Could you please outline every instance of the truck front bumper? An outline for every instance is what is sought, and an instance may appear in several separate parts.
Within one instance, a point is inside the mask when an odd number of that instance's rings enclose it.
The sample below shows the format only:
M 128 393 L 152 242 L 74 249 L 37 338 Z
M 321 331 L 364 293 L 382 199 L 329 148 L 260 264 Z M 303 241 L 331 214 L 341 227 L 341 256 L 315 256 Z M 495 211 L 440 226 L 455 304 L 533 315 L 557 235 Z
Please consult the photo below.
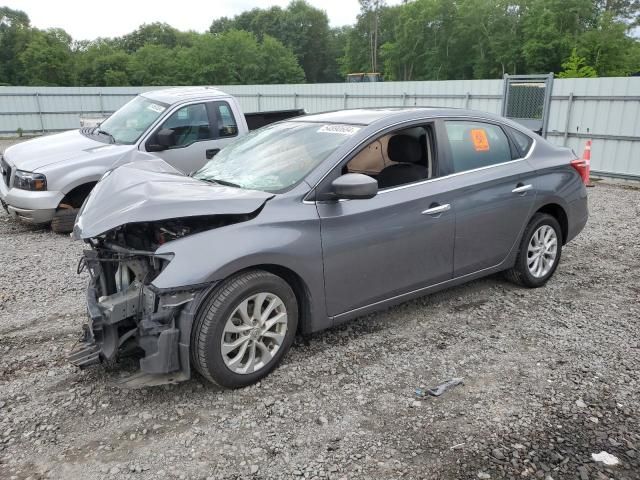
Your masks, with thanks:
M 37 192 L 24 190 L 13 188 L 9 188 L 0 177 L 0 202 L 5 210 L 13 217 L 28 223 L 35 224 L 42 224 L 51 222 L 58 206 L 64 197 L 63 192 L 51 191 Z

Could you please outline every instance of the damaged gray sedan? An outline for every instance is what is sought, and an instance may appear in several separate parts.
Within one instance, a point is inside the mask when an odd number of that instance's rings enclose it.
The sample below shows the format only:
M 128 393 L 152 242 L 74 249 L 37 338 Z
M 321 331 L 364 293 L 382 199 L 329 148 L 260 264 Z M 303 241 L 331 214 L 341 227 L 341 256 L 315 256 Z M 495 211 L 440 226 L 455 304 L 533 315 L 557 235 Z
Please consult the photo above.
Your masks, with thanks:
M 515 123 L 488 114 L 453 109 L 401 108 L 351 110 L 314 115 L 270 125 L 230 144 L 194 175 L 186 176 L 159 159 L 149 158 L 120 166 L 103 177 L 85 203 L 75 226 L 74 237 L 89 244 L 79 266 L 91 275 L 87 292 L 88 318 L 81 346 L 69 358 L 80 367 L 138 353 L 140 372 L 126 380 L 133 386 L 152 385 L 189 379 L 192 367 L 212 382 L 232 388 L 250 385 L 274 370 L 299 332 L 307 334 L 406 300 L 503 270 L 514 281 L 527 287 L 543 287 L 559 264 L 562 246 L 580 232 L 588 219 L 583 165 L 571 151 L 554 146 Z

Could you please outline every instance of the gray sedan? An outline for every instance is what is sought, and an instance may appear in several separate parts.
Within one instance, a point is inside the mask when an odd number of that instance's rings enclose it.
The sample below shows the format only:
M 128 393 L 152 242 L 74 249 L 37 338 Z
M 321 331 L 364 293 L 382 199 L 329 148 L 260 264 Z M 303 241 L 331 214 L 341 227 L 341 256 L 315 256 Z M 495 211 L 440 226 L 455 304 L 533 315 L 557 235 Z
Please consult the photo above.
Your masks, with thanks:
M 106 174 L 86 201 L 73 233 L 90 245 L 80 264 L 92 275 L 87 295 L 89 317 L 80 348 L 70 356 L 72 362 L 80 367 L 139 351 L 140 373 L 126 380 L 132 386 L 151 385 L 188 379 L 193 368 L 212 382 L 231 388 L 254 384 L 274 369 L 289 349 L 297 332 L 308 334 L 410 299 L 497 272 L 526 287 L 541 287 L 550 279 L 560 262 L 562 247 L 582 230 L 588 218 L 584 164 L 570 150 L 554 146 L 516 123 L 485 113 L 453 109 L 392 108 L 339 111 L 308 116 L 267 126 L 233 142 L 196 173 L 187 177 L 157 158 L 126 164 Z

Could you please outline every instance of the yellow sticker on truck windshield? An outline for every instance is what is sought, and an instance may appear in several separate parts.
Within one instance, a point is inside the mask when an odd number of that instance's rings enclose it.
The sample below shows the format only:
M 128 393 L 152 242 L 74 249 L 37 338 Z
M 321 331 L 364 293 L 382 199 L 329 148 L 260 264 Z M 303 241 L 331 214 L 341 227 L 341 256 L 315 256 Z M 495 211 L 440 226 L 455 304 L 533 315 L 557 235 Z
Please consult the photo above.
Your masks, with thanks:
M 471 129 L 471 137 L 474 147 L 475 151 L 489 151 L 490 147 L 486 132 L 484 129 Z

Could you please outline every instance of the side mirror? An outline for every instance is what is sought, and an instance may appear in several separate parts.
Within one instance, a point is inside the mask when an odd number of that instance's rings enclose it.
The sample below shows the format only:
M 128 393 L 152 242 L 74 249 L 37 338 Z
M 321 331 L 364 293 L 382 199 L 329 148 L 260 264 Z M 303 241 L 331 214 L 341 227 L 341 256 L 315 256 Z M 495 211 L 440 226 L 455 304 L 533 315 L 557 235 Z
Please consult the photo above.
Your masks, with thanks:
M 166 150 L 171 147 L 176 145 L 176 136 L 174 130 L 170 129 L 161 129 L 155 136 L 155 143 L 149 144 L 147 146 L 147 151 L 154 152 L 162 151 Z
M 378 193 L 378 183 L 373 177 L 358 173 L 348 173 L 339 177 L 332 182 L 332 191 L 338 199 L 366 199 L 373 198 Z
M 170 129 L 161 129 L 156 136 L 157 143 L 162 146 L 168 148 L 176 145 L 176 136 L 174 130 Z

